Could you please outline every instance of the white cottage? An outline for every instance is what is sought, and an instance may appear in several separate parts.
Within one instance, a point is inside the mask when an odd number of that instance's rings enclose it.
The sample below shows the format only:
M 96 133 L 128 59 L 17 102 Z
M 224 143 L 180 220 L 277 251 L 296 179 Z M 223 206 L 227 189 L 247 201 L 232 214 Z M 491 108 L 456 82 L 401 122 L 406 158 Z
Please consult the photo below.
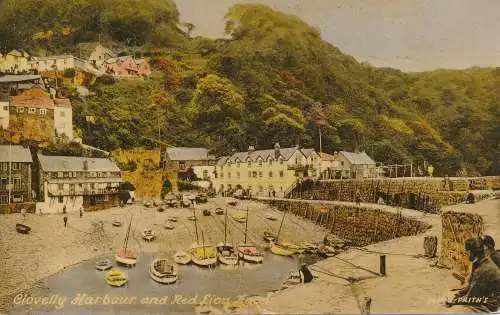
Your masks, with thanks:
M 41 210 L 45 213 L 61 213 L 66 206 L 66 212 L 77 212 L 82 208 L 86 211 L 106 208 L 118 205 L 119 189 L 122 180 L 120 176 L 120 171 L 117 165 L 110 160 L 105 158 L 70 157 L 68 156 L 49 156 L 38 154 L 40 178 L 40 193 L 43 198 L 42 202 L 37 203 L 37 211 Z

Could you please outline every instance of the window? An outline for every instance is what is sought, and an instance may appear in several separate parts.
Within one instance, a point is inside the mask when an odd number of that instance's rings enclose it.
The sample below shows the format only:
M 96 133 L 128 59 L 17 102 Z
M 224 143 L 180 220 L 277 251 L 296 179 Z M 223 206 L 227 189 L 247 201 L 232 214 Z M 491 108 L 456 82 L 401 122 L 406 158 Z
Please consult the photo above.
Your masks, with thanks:
M 18 170 L 18 165 L 19 167 L 18 163 L 14 163 L 16 162 L 12 163 L 12 170 Z
M 58 202 L 61 203 L 65 202 L 64 201 L 64 198 L 61 196 L 58 197 Z
M 75 184 L 70 184 L 69 190 L 70 188 L 70 193 L 75 193 Z
M 231 178 L 231 172 L 228 172 L 227 176 L 228 174 L 228 178 Z
M 24 112 L 24 108 L 22 107 L 18 107 L 17 109 L 17 113 L 23 113 Z
M 95 183 L 91 183 L 91 185 L 90 183 L 91 189 L 95 189 Z
M 2 163 L 2 169 L 4 170 L 8 170 L 8 167 L 9 163 Z
M 47 110 L 42 108 L 40 109 L 39 110 L 40 115 L 46 115 L 47 111 Z
M 6 111 L 8 111 L 9 107 L 7 106 L 3 106 L 3 110 Z
M 22 184 L 21 179 L 18 175 L 18 177 L 13 178 L 13 183 L 16 188 L 19 188 Z
M 249 159 L 248 164 L 248 166 L 251 166 L 251 161 Z
M 240 178 L 240 172 L 236 172 L 236 177 L 239 178 Z
M 64 185 L 62 184 L 58 184 L 58 190 L 61 191 L 64 189 Z
M 0 190 L 7 190 L 8 181 L 7 177 L 2 177 L 0 180 Z
M 262 178 L 263 176 L 263 175 L 262 171 L 259 171 L 259 178 Z
M 1 204 L 5 204 L 8 203 L 8 196 L 0 196 L 0 202 Z
M 252 177 L 255 178 L 257 178 L 257 172 L 255 171 L 252 172 Z
M 272 178 L 273 177 L 273 173 L 271 170 L 269 173 L 269 178 Z
M 63 175 L 64 178 L 68 178 L 70 173 L 68 172 L 64 172 Z
M 221 178 L 224 178 L 224 174 L 225 173 L 221 172 Z
M 258 160 L 258 165 L 261 166 L 263 165 L 261 164 L 263 164 L 261 159 Z
M 341 161 L 341 166 L 344 166 L 344 161 Z
M 285 172 L 281 171 L 280 170 L 279 175 L 281 178 L 284 177 L 284 173 Z
M 35 114 L 36 112 L 36 108 L 29 108 L 28 111 L 30 114 Z
M 60 117 L 65 117 L 65 112 L 63 111 L 60 112 Z
M 63 172 L 57 172 L 57 177 L 62 178 L 63 176 Z
M 269 161 L 269 165 L 272 165 L 273 163 L 272 159 L 269 159 L 268 163 Z

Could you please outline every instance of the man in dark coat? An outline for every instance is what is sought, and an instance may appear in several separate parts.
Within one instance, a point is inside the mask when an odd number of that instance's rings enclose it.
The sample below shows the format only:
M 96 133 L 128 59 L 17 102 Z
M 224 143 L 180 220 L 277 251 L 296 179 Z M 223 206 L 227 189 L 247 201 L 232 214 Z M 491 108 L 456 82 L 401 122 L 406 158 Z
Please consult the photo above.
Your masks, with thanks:
M 499 251 L 495 249 L 495 243 L 494 239 L 490 236 L 486 234 L 483 238 L 485 249 L 486 255 L 489 256 L 492 261 L 500 268 L 500 253 Z
M 469 285 L 457 292 L 451 303 L 445 304 L 450 307 L 453 305 L 469 305 L 481 311 L 488 312 L 493 312 L 497 311 L 500 305 L 500 271 L 490 258 L 486 256 L 483 239 L 479 238 L 474 238 L 466 240 L 465 249 L 469 255 L 469 259 L 472 263 Z
M 64 222 L 64 227 L 66 228 L 67 227 L 67 223 L 68 219 L 67 216 L 64 216 L 63 220 Z
M 303 263 L 299 271 L 300 276 L 302 284 L 303 283 L 307 283 L 312 281 L 314 277 L 313 276 L 310 270 L 308 269 L 306 264 L 304 263 Z

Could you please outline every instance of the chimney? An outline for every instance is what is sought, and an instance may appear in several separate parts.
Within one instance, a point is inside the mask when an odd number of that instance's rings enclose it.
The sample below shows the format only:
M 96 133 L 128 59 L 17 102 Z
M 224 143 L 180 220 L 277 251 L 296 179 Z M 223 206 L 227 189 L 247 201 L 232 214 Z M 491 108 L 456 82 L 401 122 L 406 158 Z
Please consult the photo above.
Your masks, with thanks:
M 252 145 L 251 144 L 248 148 L 248 153 L 254 152 L 255 151 L 255 147 Z
M 88 162 L 89 161 L 85 160 L 83 162 L 83 167 L 84 171 L 88 171 Z
M 278 142 L 276 143 L 275 143 L 274 147 L 275 157 L 276 161 L 279 157 L 280 155 L 280 146 Z

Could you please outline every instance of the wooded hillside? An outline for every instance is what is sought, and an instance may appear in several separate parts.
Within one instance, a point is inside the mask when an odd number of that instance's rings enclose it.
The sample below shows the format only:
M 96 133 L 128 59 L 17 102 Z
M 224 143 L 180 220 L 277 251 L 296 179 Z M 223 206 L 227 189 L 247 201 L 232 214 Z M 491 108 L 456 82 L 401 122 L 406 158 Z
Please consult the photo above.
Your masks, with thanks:
M 424 160 L 435 165 L 435 175 L 454 174 L 460 169 L 472 174 L 500 174 L 500 68 L 437 71 L 411 74 L 388 68 L 377 68 L 360 63 L 323 40 L 319 32 L 299 19 L 257 4 L 237 4 L 225 14 L 227 38 L 215 40 L 200 37 L 190 38 L 189 34 L 195 26 L 189 23 L 181 23 L 176 6 L 171 0 L 108 0 L 48 1 L 22 0 L 10 1 L 4 0 L 0 3 L 0 43 L 7 43 L 5 48 L 25 47 L 36 51 L 63 52 L 79 41 L 102 39 L 137 55 L 150 57 L 155 73 L 151 78 L 143 81 L 116 81 L 101 78 L 93 88 L 98 94 L 84 101 L 77 99 L 73 101 L 76 124 L 89 144 L 108 150 L 155 144 L 152 140 L 158 138 L 175 145 L 203 145 L 214 149 L 217 154 L 227 153 L 233 148 L 244 150 L 251 144 L 261 148 L 268 148 L 278 141 L 284 146 L 298 144 L 319 149 L 318 130 L 322 131 L 324 151 L 365 149 L 377 162 L 422 164 Z M 96 121 L 87 122 L 85 116 L 96 116 Z

